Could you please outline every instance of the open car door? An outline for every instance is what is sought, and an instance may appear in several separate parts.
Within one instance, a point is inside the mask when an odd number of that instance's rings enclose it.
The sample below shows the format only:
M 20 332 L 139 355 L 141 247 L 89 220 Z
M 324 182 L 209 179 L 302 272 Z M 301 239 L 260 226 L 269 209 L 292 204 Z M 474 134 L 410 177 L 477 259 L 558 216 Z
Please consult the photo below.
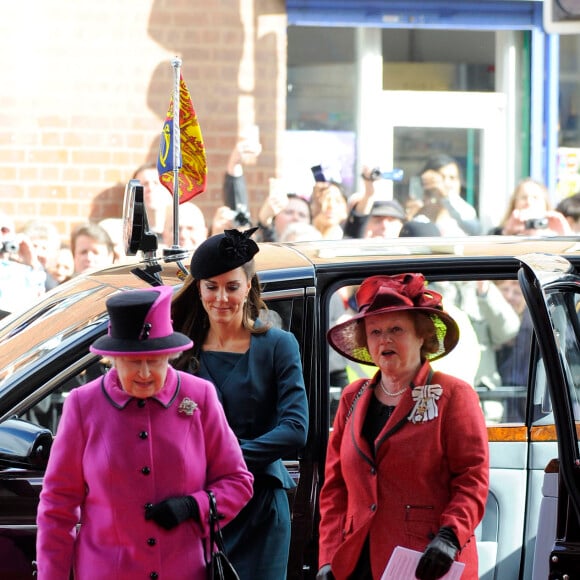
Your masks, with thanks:
M 544 537 L 540 542 L 540 528 L 536 545 L 536 556 L 540 555 L 539 567 L 549 570 L 549 579 L 577 578 L 580 570 L 580 450 L 578 440 L 580 424 L 580 277 L 568 261 L 560 257 L 543 254 L 531 254 L 518 257 L 523 265 L 517 275 L 530 312 L 540 352 L 544 365 L 547 386 L 550 398 L 558 443 L 557 496 L 552 515 L 554 522 L 553 537 Z M 541 517 L 539 528 L 544 524 Z

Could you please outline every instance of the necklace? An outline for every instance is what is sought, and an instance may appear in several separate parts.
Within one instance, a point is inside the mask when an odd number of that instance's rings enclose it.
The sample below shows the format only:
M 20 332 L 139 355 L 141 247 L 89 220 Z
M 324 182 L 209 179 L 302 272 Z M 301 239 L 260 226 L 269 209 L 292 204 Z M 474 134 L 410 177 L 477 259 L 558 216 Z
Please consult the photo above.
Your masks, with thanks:
M 392 397 L 397 396 L 403 393 L 407 390 L 408 386 L 405 386 L 401 389 L 399 391 L 393 392 L 388 391 L 384 385 L 383 382 L 382 377 L 379 383 L 379 384 L 379 385 L 384 394 Z

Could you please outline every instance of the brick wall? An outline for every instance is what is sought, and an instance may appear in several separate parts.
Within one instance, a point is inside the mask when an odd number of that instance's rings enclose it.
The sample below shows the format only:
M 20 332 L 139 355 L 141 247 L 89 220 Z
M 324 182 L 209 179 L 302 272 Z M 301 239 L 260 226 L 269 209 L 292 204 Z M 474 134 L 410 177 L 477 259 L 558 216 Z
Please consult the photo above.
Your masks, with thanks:
M 0 29 L 0 210 L 13 216 L 18 228 L 31 218 L 53 220 L 65 241 L 74 225 L 86 220 L 121 216 L 124 186 L 137 166 L 156 157 L 161 129 L 173 86 L 171 58 L 178 54 L 183 60 L 182 72 L 190 90 L 203 134 L 208 160 L 208 189 L 196 199 L 208 220 L 222 201 L 222 182 L 226 161 L 239 133 L 249 124 L 259 124 L 263 151 L 256 165 L 246 169 L 253 216 L 268 192 L 268 178 L 277 175 L 277 149 L 285 124 L 286 74 L 286 17 L 284 0 L 104 0 L 97 2 L 73 2 L 69 0 L 24 0 L 3 5 Z

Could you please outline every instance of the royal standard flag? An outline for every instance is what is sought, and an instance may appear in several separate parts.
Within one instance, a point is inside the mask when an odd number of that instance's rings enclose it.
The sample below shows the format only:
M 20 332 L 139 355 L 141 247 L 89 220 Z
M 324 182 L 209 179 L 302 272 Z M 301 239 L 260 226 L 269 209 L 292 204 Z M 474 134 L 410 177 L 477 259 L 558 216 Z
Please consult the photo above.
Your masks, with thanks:
M 207 166 L 205 150 L 201 131 L 188 88 L 180 74 L 179 109 L 179 122 L 181 155 L 179 161 L 179 204 L 186 202 L 205 191 L 207 180 Z M 173 196 L 174 190 L 173 115 L 173 96 L 170 102 L 166 119 L 162 130 L 157 167 L 161 182 Z

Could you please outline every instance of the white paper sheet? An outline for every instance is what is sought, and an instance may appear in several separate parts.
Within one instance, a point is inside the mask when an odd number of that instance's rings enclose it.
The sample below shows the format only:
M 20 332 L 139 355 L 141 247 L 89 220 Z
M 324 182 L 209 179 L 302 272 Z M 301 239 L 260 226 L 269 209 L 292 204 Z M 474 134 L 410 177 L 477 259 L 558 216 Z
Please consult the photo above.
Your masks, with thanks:
M 405 548 L 401 546 L 397 546 L 394 551 L 380 580 L 415 580 L 415 570 L 422 554 L 421 552 Z M 454 562 L 449 571 L 441 580 L 460 580 L 465 564 L 460 562 Z

